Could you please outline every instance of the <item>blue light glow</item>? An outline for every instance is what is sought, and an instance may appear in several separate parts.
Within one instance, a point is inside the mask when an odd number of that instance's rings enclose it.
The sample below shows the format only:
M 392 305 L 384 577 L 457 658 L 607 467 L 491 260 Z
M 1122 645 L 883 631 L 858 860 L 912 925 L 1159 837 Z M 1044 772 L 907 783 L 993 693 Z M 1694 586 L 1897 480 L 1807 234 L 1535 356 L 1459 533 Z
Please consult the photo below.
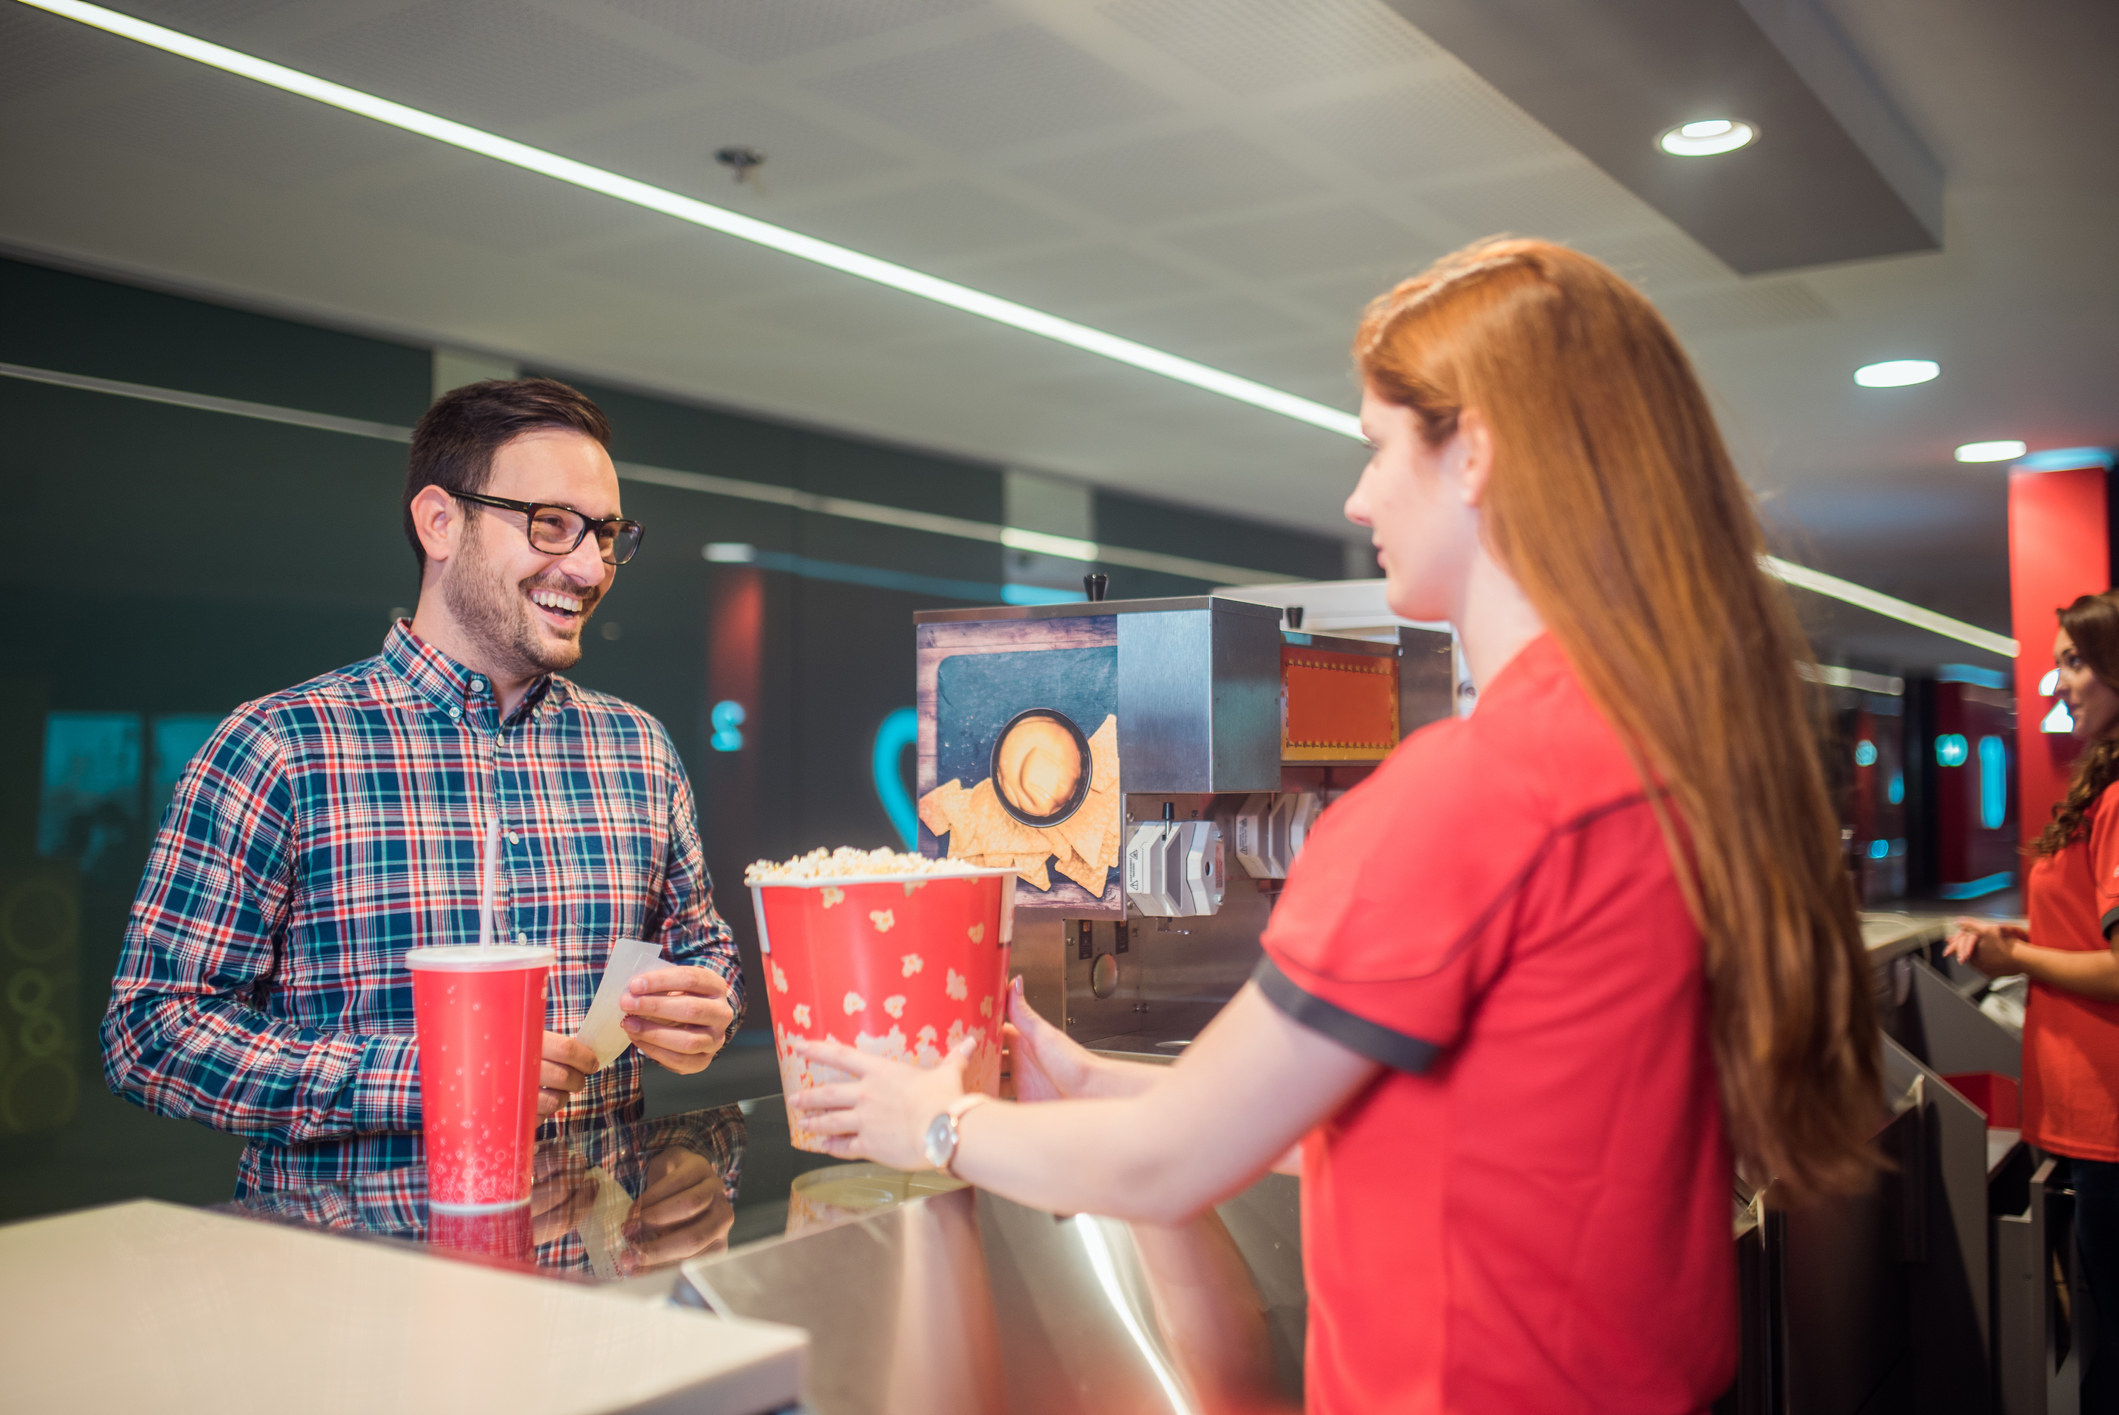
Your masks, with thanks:
M 1936 671 L 1936 682 L 1966 684 L 1998 690 L 2006 690 L 2010 685 L 2010 678 L 2005 671 L 1960 664 L 1943 664 Z
M 1943 885 L 1938 892 L 1940 898 L 1952 900 L 1960 900 L 1974 898 L 2007 888 L 2014 882 L 2013 872 L 2006 871 L 1962 883 Z
M 1002 602 L 1011 605 L 1030 605 L 1081 602 L 1085 600 L 1085 595 L 1079 591 L 1070 591 L 1017 583 L 1009 583 L 1002 586 Z
M 2076 447 L 2044 450 L 2027 454 L 2014 464 L 2019 469 L 2029 471 L 2047 471 L 2099 467 L 2109 470 L 2114 466 L 2115 458 L 2112 450 L 2098 447 Z
M 2004 826 L 2007 810 L 2007 754 L 2005 744 L 1998 735 L 1981 736 L 1978 745 L 1980 776 L 1980 821 L 1984 829 L 1997 830 Z
M 899 765 L 903 751 L 916 746 L 918 735 L 918 718 L 914 707 L 902 707 L 889 713 L 879 726 L 872 746 L 872 776 L 877 795 L 905 849 L 911 851 L 918 850 L 918 820 L 914 803 L 905 785 Z
M 1893 805 L 1899 805 L 1903 803 L 1905 795 L 1905 787 L 1903 774 L 1899 772 L 1893 772 L 1887 788 L 1887 801 Z
M 744 738 L 740 728 L 746 719 L 746 712 L 741 704 L 733 700 L 725 700 L 715 703 L 710 712 L 710 723 L 712 730 L 710 745 L 716 752 L 736 752 L 744 746 Z
M 1879 838 L 1871 841 L 1867 851 L 1869 858 L 1875 860 L 1883 860 L 1889 858 L 1890 846 L 1888 839 Z
M 1875 765 L 1878 759 L 1878 752 L 1873 740 L 1863 739 L 1856 744 L 1853 755 L 1856 766 L 1866 768 Z
M 1962 734 L 1950 733 L 1937 736 L 1935 743 L 1936 762 L 1942 767 L 1954 767 L 1963 765 L 1969 758 L 1969 744 Z

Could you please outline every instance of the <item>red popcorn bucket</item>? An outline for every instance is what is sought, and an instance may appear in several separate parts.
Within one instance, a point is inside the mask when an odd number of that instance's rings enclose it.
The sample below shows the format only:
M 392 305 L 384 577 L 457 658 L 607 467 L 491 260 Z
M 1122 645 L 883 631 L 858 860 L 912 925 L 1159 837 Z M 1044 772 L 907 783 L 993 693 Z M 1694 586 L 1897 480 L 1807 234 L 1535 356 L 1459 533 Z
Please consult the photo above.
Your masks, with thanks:
M 548 947 L 513 946 L 413 948 L 405 957 L 412 976 L 430 1211 L 478 1211 L 528 1203 L 531 1194 L 546 985 L 554 953 Z
M 965 1080 L 970 1088 L 998 1094 L 1015 871 L 965 869 L 939 873 L 771 881 L 751 884 L 784 1096 L 849 1078 L 836 1068 L 811 1064 L 792 1049 L 796 1038 L 839 1042 L 930 1068 L 967 1035 L 975 1041 Z M 803 1117 L 789 1111 L 790 1138 L 797 1149 L 824 1153 L 824 1146 Z

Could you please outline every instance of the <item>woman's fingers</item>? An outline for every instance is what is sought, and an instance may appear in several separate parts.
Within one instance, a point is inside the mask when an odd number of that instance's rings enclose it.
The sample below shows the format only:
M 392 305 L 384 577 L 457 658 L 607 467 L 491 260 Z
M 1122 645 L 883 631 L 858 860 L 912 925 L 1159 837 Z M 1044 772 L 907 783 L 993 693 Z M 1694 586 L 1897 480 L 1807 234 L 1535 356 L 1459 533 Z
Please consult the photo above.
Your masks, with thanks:
M 789 1098 L 789 1108 L 806 1113 L 846 1109 L 856 1105 L 860 1098 L 860 1087 L 853 1083 L 835 1083 L 800 1092 Z
M 856 1111 L 848 1109 L 809 1114 L 806 1127 L 813 1133 L 828 1136 L 858 1136 L 863 1128 Z
M 835 1067 L 858 1077 L 865 1077 L 886 1061 L 829 1039 L 821 1041 L 797 1038 L 792 1043 L 795 1052 L 808 1060 Z

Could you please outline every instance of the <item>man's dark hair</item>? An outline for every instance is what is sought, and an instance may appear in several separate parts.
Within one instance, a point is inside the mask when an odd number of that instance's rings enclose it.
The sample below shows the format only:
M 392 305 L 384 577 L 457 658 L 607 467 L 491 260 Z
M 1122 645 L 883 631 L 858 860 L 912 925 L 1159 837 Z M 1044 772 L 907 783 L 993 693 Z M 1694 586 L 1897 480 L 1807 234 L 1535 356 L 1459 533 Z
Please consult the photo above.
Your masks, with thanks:
M 446 393 L 432 404 L 413 432 L 403 503 L 404 531 L 422 571 L 426 560 L 411 508 L 413 499 L 429 484 L 453 493 L 480 493 L 489 481 L 494 453 L 515 437 L 541 428 L 580 431 L 608 449 L 612 434 L 607 418 L 592 400 L 568 385 L 548 378 L 533 377 L 472 383 Z M 464 506 L 468 513 L 479 509 L 472 504 Z

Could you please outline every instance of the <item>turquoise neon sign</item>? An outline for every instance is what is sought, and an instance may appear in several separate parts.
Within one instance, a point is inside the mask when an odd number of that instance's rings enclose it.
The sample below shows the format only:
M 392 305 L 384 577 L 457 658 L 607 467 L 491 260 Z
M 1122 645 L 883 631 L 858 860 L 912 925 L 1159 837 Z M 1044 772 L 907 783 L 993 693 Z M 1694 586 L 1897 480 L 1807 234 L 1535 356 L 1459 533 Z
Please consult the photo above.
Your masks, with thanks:
M 710 747 L 717 752 L 736 752 L 744 746 L 744 738 L 740 728 L 746 720 L 746 712 L 741 704 L 733 700 L 725 700 L 715 703 L 710 711 L 711 732 Z
M 1980 738 L 1978 745 L 1980 777 L 1980 822 L 1983 828 L 1996 831 L 2005 824 L 2007 809 L 2007 754 L 2005 744 L 1999 736 L 1988 735 Z
M 872 749 L 872 773 L 876 793 L 905 849 L 911 851 L 918 849 L 918 820 L 913 800 L 905 785 L 899 765 L 902 753 L 918 742 L 918 720 L 914 707 L 902 707 L 889 713 L 878 727 Z

